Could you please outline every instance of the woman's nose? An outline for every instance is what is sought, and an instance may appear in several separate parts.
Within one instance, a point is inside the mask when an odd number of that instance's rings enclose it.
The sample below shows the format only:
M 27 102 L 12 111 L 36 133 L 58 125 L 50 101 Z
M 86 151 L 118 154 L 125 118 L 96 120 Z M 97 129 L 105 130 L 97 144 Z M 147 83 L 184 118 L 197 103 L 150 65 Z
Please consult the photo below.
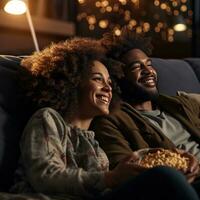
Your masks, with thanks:
M 105 82 L 104 85 L 103 89 L 108 92 L 111 92 L 112 90 L 112 88 L 110 84 Z

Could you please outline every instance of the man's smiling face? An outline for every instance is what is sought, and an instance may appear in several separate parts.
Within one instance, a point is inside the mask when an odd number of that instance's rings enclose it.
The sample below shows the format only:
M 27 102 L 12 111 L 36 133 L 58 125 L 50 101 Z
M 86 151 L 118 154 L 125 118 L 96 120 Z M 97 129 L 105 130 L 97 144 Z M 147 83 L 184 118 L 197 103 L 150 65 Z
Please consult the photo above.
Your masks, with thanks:
M 122 60 L 125 64 L 126 66 L 124 71 L 125 73 L 126 80 L 128 81 L 130 88 L 127 88 L 129 91 L 126 92 L 131 92 L 131 96 L 133 99 L 133 101 L 141 102 L 156 99 L 154 98 L 158 96 L 157 83 L 157 74 L 154 68 L 153 68 L 151 59 L 141 50 L 139 49 L 132 49 L 125 54 L 123 55 Z

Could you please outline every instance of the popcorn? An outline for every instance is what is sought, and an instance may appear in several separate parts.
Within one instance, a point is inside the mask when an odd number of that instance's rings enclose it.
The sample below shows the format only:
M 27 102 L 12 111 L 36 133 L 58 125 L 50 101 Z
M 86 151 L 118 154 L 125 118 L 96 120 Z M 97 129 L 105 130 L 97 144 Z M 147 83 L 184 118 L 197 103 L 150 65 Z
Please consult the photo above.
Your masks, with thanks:
M 150 168 L 157 166 L 167 166 L 175 168 L 182 171 L 186 171 L 188 169 L 189 163 L 189 158 L 185 157 L 178 153 L 170 151 L 171 150 L 162 149 L 160 150 L 155 151 L 157 152 L 149 152 L 143 156 L 140 162 L 139 161 L 139 165 L 143 167 Z

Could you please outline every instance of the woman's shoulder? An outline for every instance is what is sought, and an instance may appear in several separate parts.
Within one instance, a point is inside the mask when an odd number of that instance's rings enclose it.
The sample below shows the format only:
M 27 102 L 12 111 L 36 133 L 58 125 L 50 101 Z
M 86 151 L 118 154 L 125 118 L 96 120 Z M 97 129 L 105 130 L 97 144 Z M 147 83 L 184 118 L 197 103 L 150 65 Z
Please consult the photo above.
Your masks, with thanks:
M 55 116 L 61 118 L 63 117 L 54 109 L 49 107 L 45 107 L 40 109 L 39 109 L 33 114 L 31 118 L 33 118 L 37 117 L 35 118 L 40 117 L 45 118 L 51 116 Z
M 37 123 L 42 124 L 40 123 L 45 124 L 50 124 L 51 126 L 55 125 L 53 126 L 65 126 L 67 125 L 64 120 L 63 118 L 56 110 L 49 107 L 43 107 L 45 108 L 38 109 L 32 116 L 29 121 L 27 125 L 34 124 L 39 124 Z
M 55 136 L 60 138 L 64 137 L 64 135 L 70 131 L 70 127 L 68 125 L 64 120 L 60 114 L 55 110 L 51 108 L 47 107 L 46 107 L 36 111 L 32 116 L 26 125 L 23 132 L 25 136 L 26 135 L 30 135 L 35 132 L 42 132 L 51 133 Z
M 45 108 L 41 108 L 35 111 L 34 115 L 37 114 L 48 113 L 59 114 L 56 110 L 50 107 L 43 107 Z

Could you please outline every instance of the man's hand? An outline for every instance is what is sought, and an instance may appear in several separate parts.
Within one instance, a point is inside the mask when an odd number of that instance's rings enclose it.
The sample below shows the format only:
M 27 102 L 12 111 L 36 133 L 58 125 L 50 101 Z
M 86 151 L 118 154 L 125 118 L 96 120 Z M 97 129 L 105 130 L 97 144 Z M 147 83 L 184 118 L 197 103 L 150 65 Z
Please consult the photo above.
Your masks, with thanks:
M 189 183 L 192 183 L 197 176 L 198 178 L 200 171 L 199 162 L 196 157 L 189 153 L 183 150 L 179 149 L 175 148 L 177 149 L 174 149 L 174 152 L 176 152 L 189 159 L 189 163 L 187 171 L 184 172 L 185 175 Z

